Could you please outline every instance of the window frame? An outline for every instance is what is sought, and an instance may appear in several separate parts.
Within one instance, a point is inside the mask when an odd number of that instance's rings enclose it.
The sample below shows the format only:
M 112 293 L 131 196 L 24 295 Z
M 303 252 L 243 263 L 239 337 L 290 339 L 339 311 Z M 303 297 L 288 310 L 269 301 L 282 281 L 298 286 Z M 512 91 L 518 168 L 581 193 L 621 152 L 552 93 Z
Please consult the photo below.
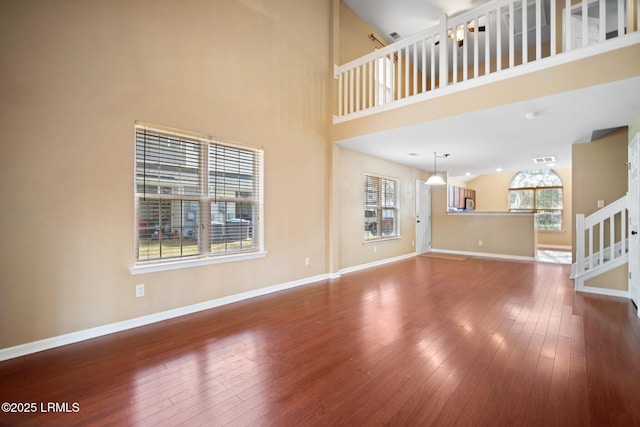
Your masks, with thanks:
M 134 252 L 133 256 L 134 266 L 129 269 L 132 274 L 137 274 L 264 257 L 267 253 L 264 249 L 264 153 L 261 147 L 251 146 L 196 133 L 136 121 L 134 129 Z M 159 175 L 152 180 L 153 175 L 146 172 L 148 151 L 145 144 L 144 161 L 140 160 L 139 134 L 147 132 L 158 137 L 158 142 L 163 138 L 174 138 L 178 141 L 198 144 L 198 153 L 196 157 L 191 156 L 191 163 L 198 162 L 197 175 L 198 187 L 193 194 L 193 188 L 179 188 L 166 193 L 162 181 L 168 179 Z M 179 201 L 181 205 L 180 215 L 179 238 L 180 255 L 145 259 L 140 257 L 141 227 L 142 216 L 140 209 L 143 202 L 157 200 L 162 209 L 162 201 Z M 230 203 L 243 204 L 239 214 L 246 212 L 246 203 L 251 205 L 252 218 L 247 230 L 251 237 L 249 247 L 237 249 L 228 249 L 229 240 L 225 238 L 223 251 L 216 251 L 212 248 L 215 238 L 211 231 L 214 214 L 214 205 Z M 213 166 L 210 159 L 218 159 L 209 147 L 220 147 L 225 150 L 238 153 L 236 165 L 239 171 L 248 164 L 251 172 L 248 179 L 252 194 L 247 197 L 246 187 L 241 187 L 241 175 L 237 175 L 238 187 L 234 197 L 217 194 L 217 178 L 229 164 L 234 165 L 233 160 L 225 160 L 224 166 Z M 197 213 L 185 213 L 191 219 L 200 219 L 195 224 L 197 254 L 183 254 L 183 248 L 185 212 L 182 208 L 183 204 L 187 204 L 192 208 L 197 205 Z M 176 158 L 182 167 L 180 148 L 167 169 L 175 168 Z M 152 183 L 150 187 L 158 186 L 154 192 L 147 192 L 147 180 Z M 164 228 L 161 215 L 156 228 Z M 179 186 L 186 186 L 180 181 L 168 181 Z M 174 218 L 171 214 L 169 221 L 174 229 Z M 140 175 L 139 164 L 143 164 L 144 172 Z M 222 212 L 225 216 L 225 232 L 227 231 L 226 212 Z M 210 186 L 215 186 L 216 191 L 209 191 Z M 241 230 L 244 223 L 240 216 Z M 157 157 L 163 153 L 159 149 Z M 185 159 L 190 153 L 185 152 Z
M 365 173 L 364 178 L 363 217 L 363 242 L 366 243 L 397 239 L 401 238 L 400 231 L 400 180 L 395 178 L 373 174 Z M 385 190 L 385 181 L 392 182 L 394 186 L 392 205 L 383 201 Z M 393 218 L 393 234 L 383 234 L 384 226 L 377 226 L 388 218 Z M 368 183 L 370 180 L 378 182 L 374 185 L 375 190 L 375 203 L 368 203 Z M 375 211 L 375 223 L 367 219 L 372 217 L 367 214 L 371 211 Z M 368 237 L 367 233 L 372 233 L 371 224 L 375 224 L 375 237 Z M 392 217 L 383 215 L 385 211 L 393 211 Z
M 512 186 L 513 182 L 520 174 L 526 173 L 535 174 L 533 172 L 548 171 L 554 174 L 562 184 L 562 178 L 554 171 L 550 169 L 549 170 L 542 169 L 538 170 L 532 170 L 520 171 L 514 175 L 509 186 L 509 196 L 508 200 L 509 212 L 515 212 L 534 213 L 536 216 L 536 227 L 539 231 L 548 232 L 560 232 L 564 231 L 563 224 L 564 198 L 564 186 L 560 185 L 515 187 Z M 539 192 L 545 190 L 560 190 L 562 208 L 544 208 L 538 207 Z M 522 191 L 531 192 L 532 196 L 532 208 L 511 208 L 511 196 L 513 191 Z M 544 212 L 558 212 L 559 220 L 557 228 L 553 228 L 541 227 L 539 221 L 539 214 Z

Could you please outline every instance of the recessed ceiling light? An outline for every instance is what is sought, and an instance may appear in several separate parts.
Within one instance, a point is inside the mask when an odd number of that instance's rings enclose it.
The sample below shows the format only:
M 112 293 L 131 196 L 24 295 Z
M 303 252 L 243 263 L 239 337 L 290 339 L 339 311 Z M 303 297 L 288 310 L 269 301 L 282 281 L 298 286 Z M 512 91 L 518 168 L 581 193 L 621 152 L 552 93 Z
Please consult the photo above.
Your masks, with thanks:
M 497 169 L 496 167 L 496 172 L 502 172 L 502 168 L 498 167 Z
M 471 176 L 471 174 L 472 173 L 469 172 L 465 173 L 465 176 Z
M 556 166 L 556 163 L 549 163 L 545 166 L 551 167 Z
M 525 118 L 529 120 L 532 120 L 536 118 L 538 114 L 535 112 L 528 112 L 524 114 Z

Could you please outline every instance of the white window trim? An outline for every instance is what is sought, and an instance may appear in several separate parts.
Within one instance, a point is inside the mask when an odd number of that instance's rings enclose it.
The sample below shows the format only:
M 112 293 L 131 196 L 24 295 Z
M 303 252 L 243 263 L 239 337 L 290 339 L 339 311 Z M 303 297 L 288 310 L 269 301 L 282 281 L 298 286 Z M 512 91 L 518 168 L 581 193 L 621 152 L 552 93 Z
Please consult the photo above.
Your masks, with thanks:
M 187 268 L 223 263 L 247 260 L 252 259 L 263 258 L 267 256 L 268 251 L 261 250 L 257 252 L 240 253 L 213 257 L 196 257 L 188 259 L 180 259 L 174 261 L 139 263 L 136 266 L 129 268 L 131 275 L 135 275 L 166 271 Z
M 373 243 L 401 239 L 401 229 L 400 216 L 401 212 L 400 199 L 400 179 L 392 177 L 381 175 L 369 173 L 364 173 L 365 181 L 367 176 L 383 179 L 395 181 L 396 185 L 396 198 L 395 202 L 396 206 L 394 207 L 396 212 L 396 235 L 392 236 L 380 237 L 368 239 L 363 239 L 363 244 Z M 365 206 L 365 203 L 362 203 L 363 207 Z
M 258 245 L 254 251 L 241 252 L 222 254 L 200 254 L 189 257 L 158 259 L 147 261 L 140 261 L 136 259 L 135 251 L 138 247 L 137 218 L 134 222 L 134 266 L 129 268 L 130 274 L 134 275 L 187 268 L 261 258 L 267 257 L 268 252 L 264 248 L 264 153 L 262 153 L 261 168 L 261 174 L 257 184 L 261 199 L 258 205 L 258 220 L 256 225 L 260 232 L 260 238 Z M 136 121 L 134 129 L 143 128 L 173 134 L 180 137 L 187 136 L 224 143 L 233 146 L 237 146 L 242 148 L 262 151 L 261 147 L 233 142 L 214 137 L 152 124 Z M 134 183 L 136 174 L 136 152 L 134 147 Z M 134 189 L 134 205 L 136 207 L 138 195 Z M 198 197 L 202 201 L 209 200 L 209 197 Z

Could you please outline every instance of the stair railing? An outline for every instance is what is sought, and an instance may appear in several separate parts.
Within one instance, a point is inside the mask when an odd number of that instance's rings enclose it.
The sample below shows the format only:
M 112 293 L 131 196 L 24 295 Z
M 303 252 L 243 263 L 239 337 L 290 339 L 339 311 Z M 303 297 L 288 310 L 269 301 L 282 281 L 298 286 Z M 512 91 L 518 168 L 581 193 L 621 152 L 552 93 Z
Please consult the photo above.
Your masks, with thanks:
M 628 208 L 627 194 L 609 205 L 586 217 L 582 214 L 576 214 L 576 267 L 575 276 L 578 277 L 588 271 L 610 264 L 626 256 L 627 252 L 627 234 Z

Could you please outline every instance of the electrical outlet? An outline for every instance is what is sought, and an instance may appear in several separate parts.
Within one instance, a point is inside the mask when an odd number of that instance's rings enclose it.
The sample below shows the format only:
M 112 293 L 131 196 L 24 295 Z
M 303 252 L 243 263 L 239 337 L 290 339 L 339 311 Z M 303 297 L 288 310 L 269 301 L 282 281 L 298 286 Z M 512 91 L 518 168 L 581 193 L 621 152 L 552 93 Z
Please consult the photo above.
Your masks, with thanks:
M 309 257 L 305 257 L 305 266 L 309 266 L 310 264 L 310 259 Z
M 598 208 L 602 208 L 606 205 L 605 204 L 604 200 L 598 200 L 597 202 L 597 206 Z
M 479 240 L 478 244 L 479 246 L 483 246 L 483 241 L 481 240 Z
M 137 284 L 135 290 L 137 299 L 139 297 L 143 297 L 145 294 L 145 285 L 143 284 Z
M 373 248 L 374 253 L 378 252 L 377 251 L 377 247 L 375 245 Z

